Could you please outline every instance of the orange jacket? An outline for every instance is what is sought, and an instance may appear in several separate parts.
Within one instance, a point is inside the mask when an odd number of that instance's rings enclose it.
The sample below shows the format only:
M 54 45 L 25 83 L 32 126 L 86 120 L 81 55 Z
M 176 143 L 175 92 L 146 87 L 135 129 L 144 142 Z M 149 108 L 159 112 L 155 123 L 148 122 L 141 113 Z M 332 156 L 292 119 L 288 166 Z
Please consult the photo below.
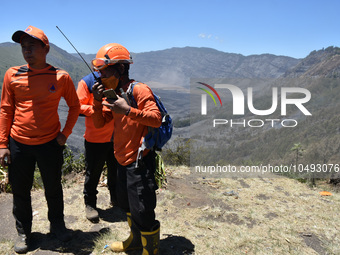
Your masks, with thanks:
M 9 135 L 18 142 L 29 145 L 36 145 L 45 143 L 54 139 L 60 131 L 61 127 L 58 114 L 58 107 L 61 97 L 64 97 L 69 108 L 69 112 L 65 126 L 62 132 L 67 138 L 70 135 L 79 115 L 80 106 L 73 82 L 67 72 L 49 65 L 46 68 L 37 70 L 26 65 L 9 68 L 5 75 L 2 90 L 1 101 L 0 124 L 0 148 L 7 148 Z
M 100 127 L 114 119 L 114 126 L 115 130 L 114 141 L 114 151 L 117 161 L 124 166 L 128 165 L 136 161 L 139 147 L 141 146 L 144 137 L 148 132 L 148 126 L 153 127 L 159 127 L 162 121 L 161 114 L 157 106 L 150 88 L 146 85 L 142 83 L 139 83 L 134 86 L 133 93 L 134 98 L 137 102 L 138 108 L 131 108 L 130 112 L 127 116 L 115 113 L 112 111 L 101 111 L 108 107 L 103 107 L 102 102 L 94 100 L 94 112 L 92 116 L 95 126 Z M 146 155 L 148 151 L 145 151 L 144 155 Z
M 112 137 L 113 133 L 114 125 L 113 121 L 106 124 L 101 128 L 97 129 L 95 127 L 91 116 L 93 112 L 93 94 L 89 90 L 87 85 L 83 79 L 78 82 L 77 94 L 80 102 L 80 113 L 86 116 L 85 119 L 85 128 L 86 126 L 84 137 L 88 142 L 97 143 L 104 143 L 112 141 Z

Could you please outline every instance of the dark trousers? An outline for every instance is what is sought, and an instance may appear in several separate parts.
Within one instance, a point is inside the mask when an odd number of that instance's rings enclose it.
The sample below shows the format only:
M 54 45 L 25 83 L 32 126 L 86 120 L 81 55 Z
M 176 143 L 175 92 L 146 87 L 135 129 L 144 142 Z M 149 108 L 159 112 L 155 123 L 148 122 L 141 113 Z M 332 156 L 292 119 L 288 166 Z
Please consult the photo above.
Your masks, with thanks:
M 63 212 L 64 208 L 63 199 L 63 194 L 61 182 L 61 171 L 63 163 L 63 152 L 64 146 L 60 146 L 55 139 L 47 143 L 39 145 L 24 145 L 10 138 L 9 147 L 11 154 L 11 163 L 9 166 L 9 180 L 11 184 L 13 195 L 13 212 L 16 222 L 18 233 L 30 235 L 32 224 L 31 187 L 32 189 L 35 168 L 36 164 L 38 165 L 43 182 L 48 209 L 48 218 L 51 224 L 57 224 L 64 223 L 64 216 Z
M 156 206 L 156 189 L 158 188 L 154 178 L 155 168 L 155 153 L 151 151 L 144 157 L 137 168 L 135 163 L 125 166 L 118 164 L 118 183 L 117 181 L 118 189 L 118 205 L 124 210 L 131 213 L 132 219 L 137 226 L 142 231 L 151 231 L 156 224 L 154 210 Z
M 83 191 L 85 204 L 90 206 L 96 209 L 97 195 L 98 194 L 97 187 L 105 162 L 107 166 L 107 171 L 108 187 L 110 194 L 110 198 L 112 203 L 117 203 L 116 193 L 117 171 L 117 162 L 114 156 L 113 147 L 113 142 L 103 143 L 92 143 L 85 140 L 85 159 L 86 171 L 84 187 Z

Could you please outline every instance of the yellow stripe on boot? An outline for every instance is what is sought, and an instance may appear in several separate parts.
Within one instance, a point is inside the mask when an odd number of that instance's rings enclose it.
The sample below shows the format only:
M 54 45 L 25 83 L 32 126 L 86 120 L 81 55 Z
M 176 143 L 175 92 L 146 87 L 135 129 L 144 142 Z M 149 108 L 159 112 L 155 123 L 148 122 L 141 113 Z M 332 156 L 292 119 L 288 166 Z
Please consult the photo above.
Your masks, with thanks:
M 140 232 L 133 222 L 131 217 L 131 213 L 127 213 L 127 221 L 130 228 L 130 234 L 128 238 L 124 241 L 123 242 L 119 241 L 118 242 L 114 242 L 110 245 L 110 249 L 115 252 L 123 252 L 131 250 L 142 249 L 141 236 Z
M 159 253 L 160 232 L 160 224 L 157 220 L 157 224 L 153 227 L 157 229 L 151 232 L 141 232 L 141 238 L 143 247 L 143 251 L 142 255 L 158 255 Z

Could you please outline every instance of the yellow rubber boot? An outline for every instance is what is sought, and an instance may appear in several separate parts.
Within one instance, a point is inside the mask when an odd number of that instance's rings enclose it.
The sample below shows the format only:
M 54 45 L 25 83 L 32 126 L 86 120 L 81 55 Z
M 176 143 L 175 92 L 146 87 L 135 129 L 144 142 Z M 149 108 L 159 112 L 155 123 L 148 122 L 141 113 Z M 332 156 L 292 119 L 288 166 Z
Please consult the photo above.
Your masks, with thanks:
M 160 224 L 157 220 L 157 224 L 154 228 L 155 230 L 151 232 L 141 232 L 141 236 L 143 248 L 143 252 L 142 255 L 158 255 L 159 253 L 160 233 Z
M 133 222 L 131 217 L 131 213 L 127 213 L 127 219 L 130 229 L 130 234 L 128 238 L 128 239 L 122 242 L 114 242 L 110 245 L 110 249 L 115 252 L 123 252 L 131 250 L 142 249 L 141 236 L 140 232 L 137 228 Z

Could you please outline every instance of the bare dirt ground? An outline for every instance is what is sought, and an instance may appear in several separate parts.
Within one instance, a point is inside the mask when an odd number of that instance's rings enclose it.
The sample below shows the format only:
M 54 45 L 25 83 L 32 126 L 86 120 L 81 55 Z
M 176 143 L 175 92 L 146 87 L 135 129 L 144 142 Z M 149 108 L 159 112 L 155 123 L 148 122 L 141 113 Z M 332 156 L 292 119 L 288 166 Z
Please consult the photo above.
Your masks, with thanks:
M 305 184 L 286 178 L 213 178 L 191 175 L 187 167 L 171 167 L 167 169 L 168 182 L 165 188 L 158 190 L 158 204 L 156 210 L 157 217 L 161 224 L 160 254 L 340 254 L 339 239 L 340 222 L 338 215 L 340 207 L 340 194 L 331 189 L 332 196 L 321 196 L 319 192 L 331 186 L 327 185 L 312 189 Z M 99 223 L 93 224 L 86 220 L 82 193 L 83 177 L 78 175 L 71 178 L 66 182 L 64 190 L 65 218 L 67 227 L 73 230 L 73 239 L 67 243 L 61 243 L 49 234 L 49 224 L 47 218 L 47 207 L 42 190 L 32 191 L 33 219 L 32 237 L 29 254 L 49 255 L 58 254 L 113 254 L 105 245 L 117 240 L 124 240 L 129 233 L 124 214 L 119 208 L 109 206 L 107 187 L 99 187 L 98 206 L 101 219 Z M 0 254 L 14 254 L 13 247 L 16 235 L 14 221 L 12 214 L 12 195 L 0 193 Z M 129 254 L 140 254 L 139 251 Z

